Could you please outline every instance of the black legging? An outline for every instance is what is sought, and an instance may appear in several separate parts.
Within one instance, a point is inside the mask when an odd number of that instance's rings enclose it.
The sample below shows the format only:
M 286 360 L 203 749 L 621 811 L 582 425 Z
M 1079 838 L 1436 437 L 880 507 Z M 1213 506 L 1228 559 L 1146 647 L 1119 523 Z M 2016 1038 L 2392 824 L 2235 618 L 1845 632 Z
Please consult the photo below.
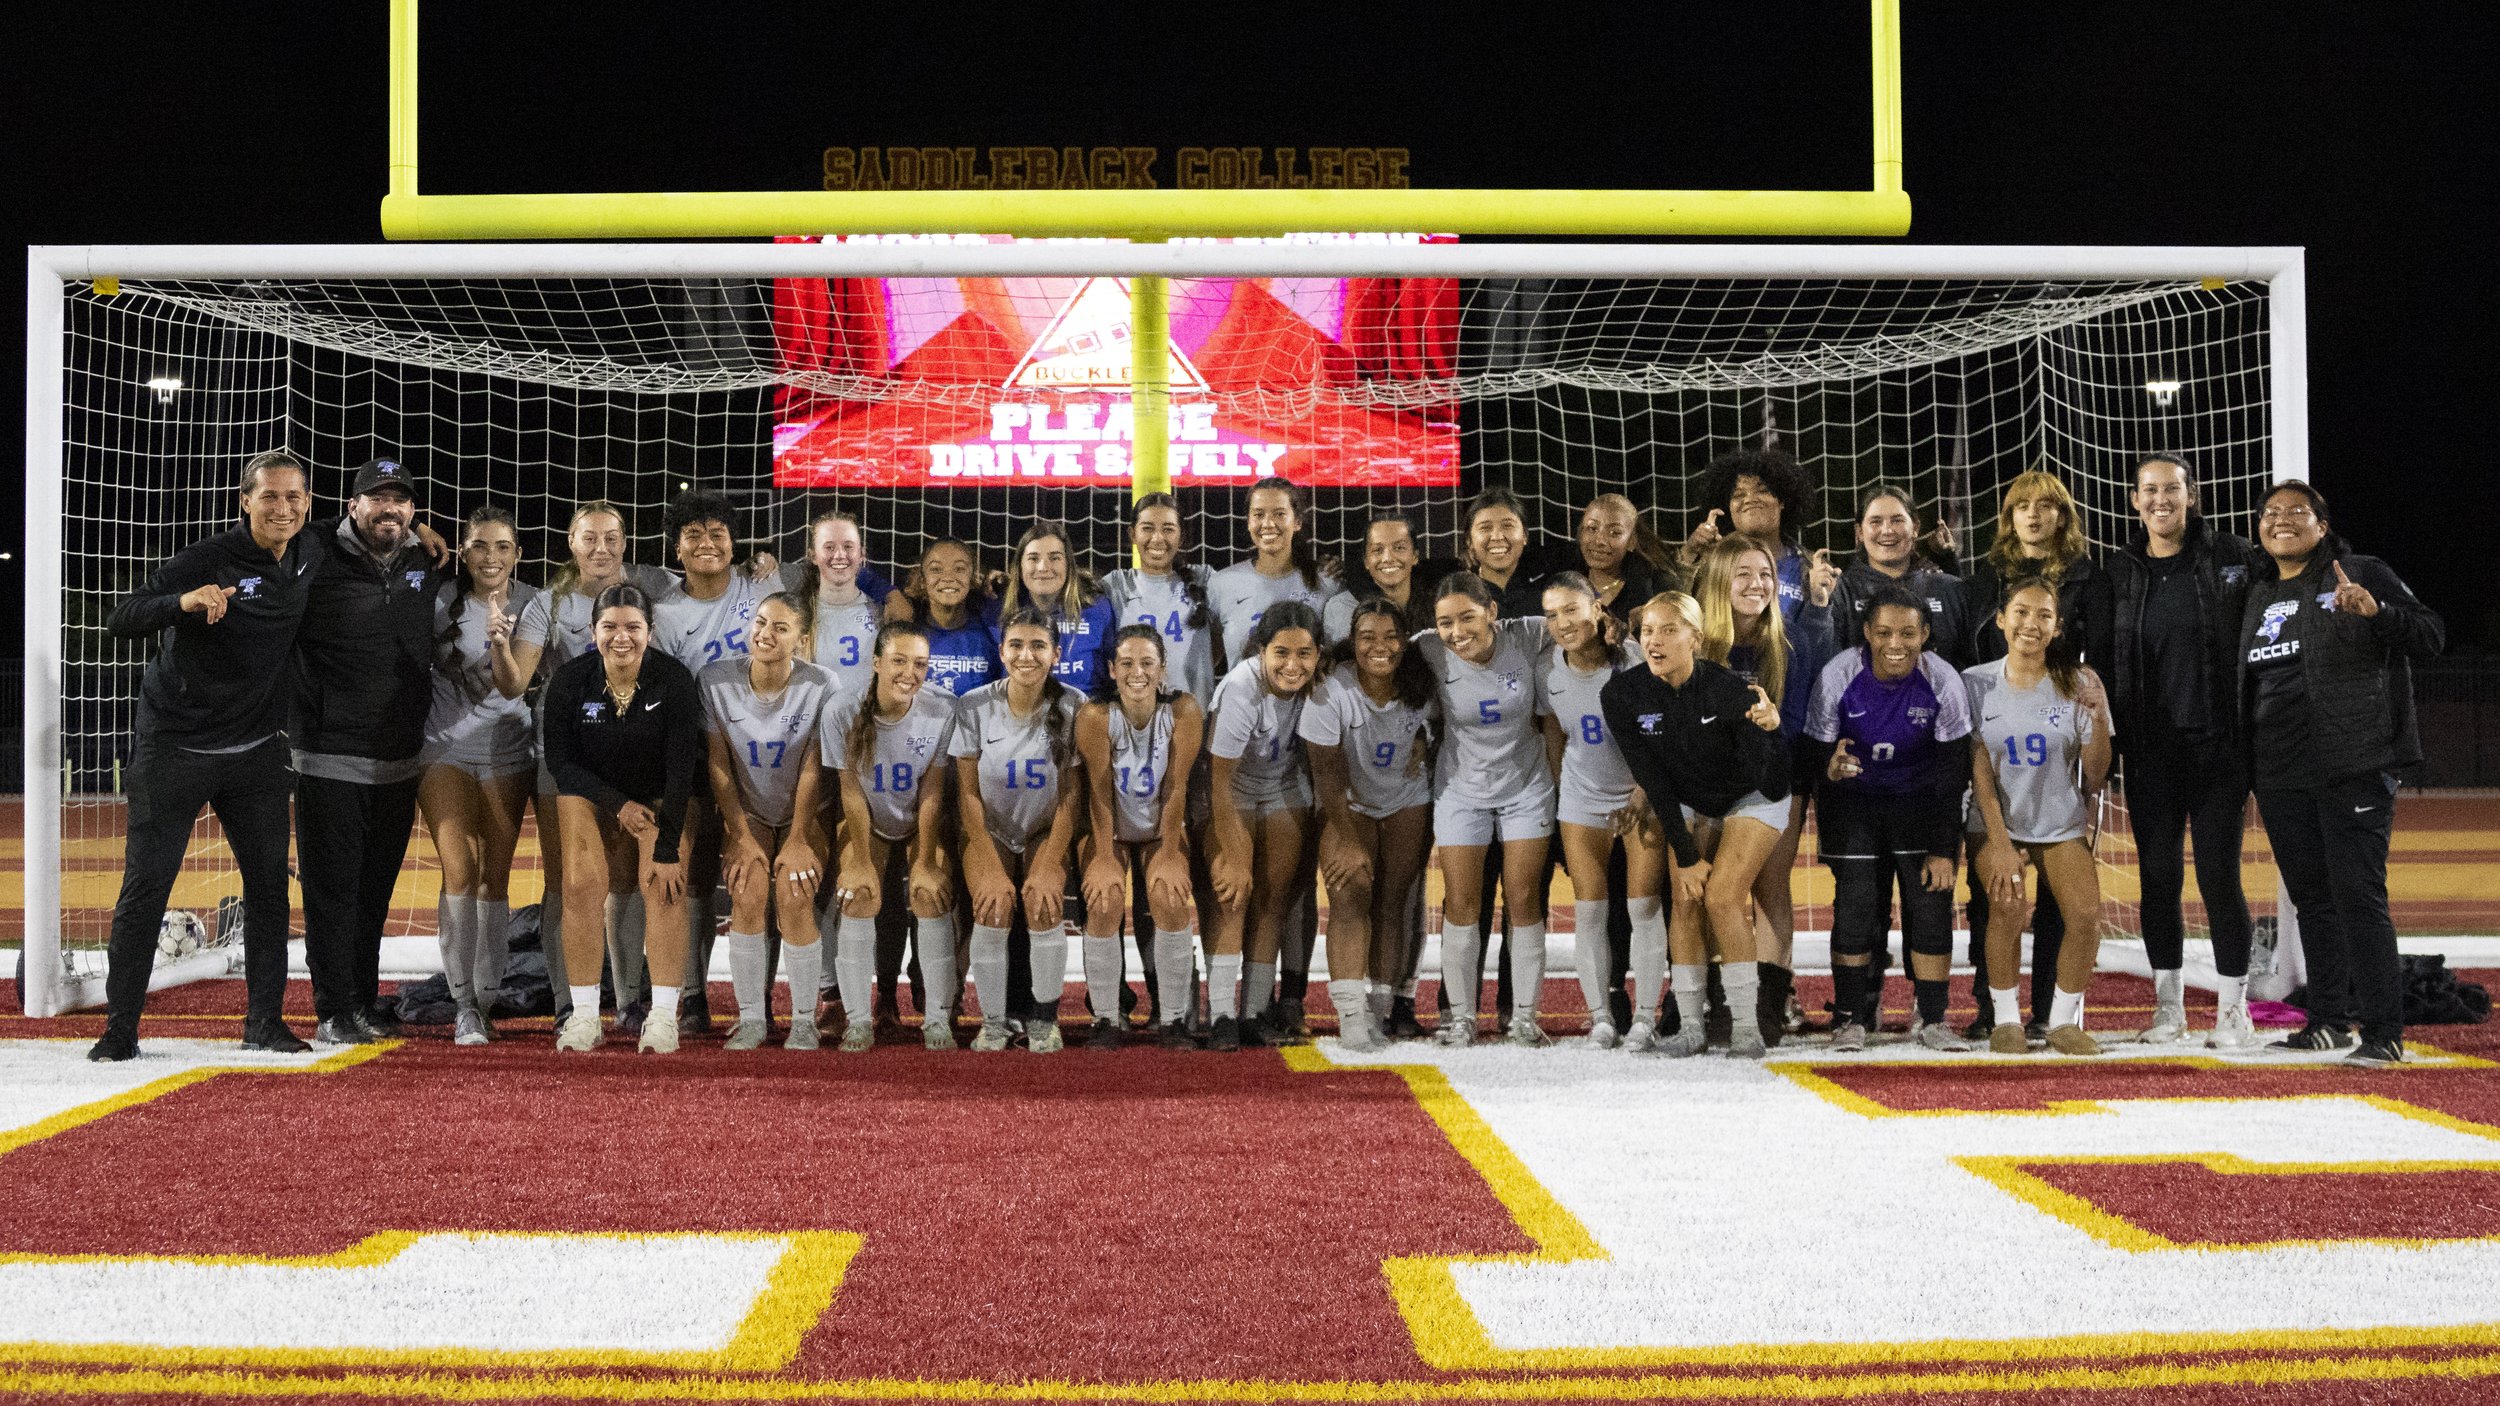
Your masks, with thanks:
M 2152 968 L 2175 971 L 2183 965 L 2184 924 L 2181 904 L 2184 876 L 2183 842 L 2192 834 L 2197 878 L 2219 975 L 2240 978 L 2247 974 L 2251 923 L 2242 887 L 2241 864 L 2250 783 L 2234 748 L 2207 745 L 2148 730 L 2128 741 L 2124 774 L 2129 820 L 2136 845 L 2141 887 L 2141 929 Z
M 1901 924 L 1906 947 L 1913 954 L 1950 956 L 1952 900 L 1951 890 L 1929 891 L 1923 877 L 1933 819 L 1925 798 L 1858 795 L 1837 786 L 1825 786 L 1816 798 L 1820 855 L 1835 877 L 1831 942 L 1837 986 L 1842 984 L 1843 956 L 1866 956 L 1878 959 L 1854 968 L 1867 976 L 1868 990 L 1862 1002 L 1842 1002 L 1836 1016 L 1874 1029 L 1880 1012 L 1880 981 L 1896 890 L 1900 898 Z M 1856 978 L 1846 982 L 1855 997 Z

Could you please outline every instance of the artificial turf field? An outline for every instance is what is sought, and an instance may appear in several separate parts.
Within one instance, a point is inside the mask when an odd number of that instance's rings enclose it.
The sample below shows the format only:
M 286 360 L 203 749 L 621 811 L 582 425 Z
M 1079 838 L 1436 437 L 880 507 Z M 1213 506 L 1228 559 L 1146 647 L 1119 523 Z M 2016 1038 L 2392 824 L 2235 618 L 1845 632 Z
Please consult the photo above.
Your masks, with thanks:
M 1228 1055 L 1156 1050 L 930 1054 L 914 1040 L 861 1055 L 722 1052 L 716 1039 L 645 1059 L 624 1043 L 559 1060 L 544 1020 L 508 1022 L 495 1046 L 460 1050 L 432 1030 L 387 1047 L 292 1057 L 239 1055 L 239 986 L 214 981 L 160 995 L 133 1065 L 84 1062 L 99 1017 L 0 1021 L 0 1398 L 33 1400 L 1542 1401 L 1825 1399 L 1857 1401 L 2490 1402 L 2500 1395 L 2500 1026 L 2422 1028 L 2411 1067 L 2372 1074 L 2285 1056 L 1937 1057 L 1893 1039 L 1855 1057 L 1793 1039 L 1766 1065 L 1582 1050 L 1405 1046 L 1366 1058 L 1315 1045 Z M 2106 1039 L 2144 1021 L 2150 988 L 2104 976 L 2091 1020 Z M 1576 1027 L 1574 989 L 1550 987 L 1557 1031 Z

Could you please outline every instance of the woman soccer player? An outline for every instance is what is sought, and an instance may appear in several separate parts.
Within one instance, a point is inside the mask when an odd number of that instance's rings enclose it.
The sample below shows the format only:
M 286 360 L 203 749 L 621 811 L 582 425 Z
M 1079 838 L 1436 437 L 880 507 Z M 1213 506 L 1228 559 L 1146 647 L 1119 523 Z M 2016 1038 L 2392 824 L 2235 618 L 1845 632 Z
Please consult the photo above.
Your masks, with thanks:
M 1964 671 L 1974 723 L 1974 803 L 1986 835 L 1974 862 L 1974 877 L 1990 890 L 1989 969 L 1995 981 L 2008 981 L 2019 972 L 2021 932 L 2029 915 L 2023 877 L 2026 862 L 2037 866 L 2061 909 L 2073 915 L 2079 928 L 2054 955 L 2035 952 L 2035 963 L 2054 963 L 2056 987 L 2047 1020 L 2046 1045 L 2062 1055 L 2097 1055 L 2102 1049 L 2083 1029 L 2085 992 L 2095 967 L 2099 942 L 2100 887 L 2091 844 L 2093 798 L 2107 777 L 2112 751 L 2111 725 L 2101 684 L 2089 670 L 2051 657 L 2050 648 L 2063 626 L 2057 587 L 2035 576 L 2010 583 L 1992 623 L 2007 648 L 2005 657 Z M 2029 1046 L 2021 1025 L 2005 1018 L 1990 1032 L 1991 1051 L 2024 1054 Z M 2011 985 L 1990 992 L 1999 1011 L 2013 1010 Z
M 1353 618 L 1360 602 L 1377 597 L 1394 606 L 1407 637 L 1432 628 L 1432 585 L 1455 568 L 1455 563 L 1424 561 L 1412 522 L 1402 513 L 1390 512 L 1375 516 L 1367 526 L 1361 565 L 1348 573 L 1345 591 L 1329 600 L 1323 612 L 1323 629 L 1332 642 L 1341 643 L 1351 636 Z
M 2193 833 L 2196 874 L 2219 985 L 2211 1046 L 2239 1050 L 2260 1043 L 2245 1000 L 2251 926 L 2240 870 L 2250 780 L 2234 694 L 2239 623 L 2247 593 L 2268 562 L 2254 543 L 2210 524 L 2201 514 L 2193 471 L 2177 454 L 2146 455 L 2136 466 L 2131 501 L 2139 520 L 2124 549 L 2106 558 L 2114 607 L 2110 656 L 2096 664 L 2108 685 L 2141 884 L 2140 923 L 2155 990 L 2154 1019 L 2139 1039 L 2152 1044 L 2188 1039 L 2184 981 L 2184 919 L 2181 904 L 2187 838 Z
M 1754 929 L 1748 903 L 1755 880 L 1786 819 L 1790 761 L 1778 735 L 1779 713 L 1765 692 L 1697 653 L 1701 632 L 1700 609 L 1689 595 L 1667 592 L 1643 607 L 1638 618 L 1644 667 L 1620 671 L 1599 690 L 1604 717 L 1625 762 L 1649 801 L 1670 852 L 1676 901 L 1668 935 L 1680 1029 L 1658 1046 L 1672 1057 L 1696 1056 L 1705 1048 L 1703 989 L 1708 958 L 1715 951 L 1731 1015 L 1730 1057 L 1759 1059 L 1768 1052 L 1757 1017 Z
M 931 539 L 900 594 L 906 608 L 927 634 L 932 648 L 929 682 L 957 698 L 1004 676 L 987 621 L 995 612 L 995 598 L 979 572 L 977 558 L 969 545 L 952 538 Z
M 953 909 L 955 884 L 942 843 L 947 792 L 945 762 L 956 734 L 956 701 L 945 690 L 928 686 L 930 651 L 927 634 L 911 621 L 887 621 L 874 636 L 868 687 L 831 699 L 820 734 L 824 763 L 839 773 L 841 825 L 835 965 L 847 1022 L 840 1048 L 857 1053 L 874 1045 L 877 1027 L 869 1012 L 871 983 L 887 980 L 877 921 L 888 909 L 905 908 L 917 922 L 917 994 L 927 1049 L 955 1049 L 951 1011 L 957 988 Z M 892 1008 L 891 996 L 879 993 L 879 1011 Z M 903 955 L 897 949 L 890 959 L 899 972 Z M 986 1004 L 996 988 L 983 989 Z
M 997 609 L 1001 621 L 1030 606 L 1050 618 L 1058 635 L 1054 677 L 1081 695 L 1092 693 L 1101 679 L 1101 663 L 1116 625 L 1113 602 L 1101 591 L 1091 574 L 1074 561 L 1071 534 L 1063 524 L 1045 519 L 1030 525 L 1018 540 L 1009 582 Z M 993 623 L 992 638 L 1004 658 L 1002 626 Z
M 1116 633 L 1110 665 L 1113 697 L 1084 705 L 1076 722 L 1076 748 L 1085 766 L 1091 807 L 1093 851 L 1084 876 L 1087 924 L 1083 965 L 1094 1019 L 1088 1041 L 1097 1048 L 1118 1048 L 1126 1034 L 1118 994 L 1125 983 L 1119 931 L 1132 872 L 1141 872 L 1152 925 L 1148 947 L 1157 970 L 1158 1021 L 1166 1047 L 1189 1048 L 1188 1005 L 1194 993 L 1195 934 L 1187 825 L 1189 780 L 1201 748 L 1205 717 L 1193 696 L 1165 690 L 1166 632 L 1160 624 L 1145 622 L 1124 626 Z
M 1218 906 L 1209 955 L 1209 1048 L 1228 1051 L 1265 1042 L 1261 1021 L 1276 981 L 1282 922 L 1296 902 L 1309 903 L 1313 794 L 1298 722 L 1319 674 L 1321 628 L 1317 612 L 1301 601 L 1285 600 L 1269 606 L 1246 644 L 1251 654 L 1232 669 L 1218 687 L 1209 725 L 1213 791 L 1210 870 Z
M 508 882 L 524 809 L 537 768 L 535 740 L 527 706 L 494 686 L 494 656 L 509 643 L 515 612 L 525 611 L 539 593 L 512 579 L 519 555 L 515 519 L 504 509 L 485 506 L 467 518 L 457 580 L 447 585 L 435 608 L 437 651 L 418 800 L 442 868 L 442 895 L 438 904 L 439 943 L 455 1008 L 454 1042 L 480 1046 L 491 1039 L 491 1018 L 507 956 Z
M 1577 542 L 1585 576 L 1601 609 L 1628 624 L 1630 613 L 1656 594 L 1681 584 L 1667 548 L 1632 501 L 1620 493 L 1606 493 L 1593 498 L 1581 517 Z
M 708 664 L 696 674 L 707 720 L 709 781 L 722 827 L 721 868 L 732 898 L 728 958 L 739 1015 L 725 1048 L 751 1051 L 765 1042 L 771 1020 L 767 932 L 777 928 L 783 939 L 793 1000 L 786 1048 L 809 1051 L 819 1045 L 814 1006 L 822 959 L 813 903 L 823 877 L 824 837 L 815 831 L 822 780 L 816 738 L 819 719 L 836 688 L 830 673 L 799 657 L 806 641 L 803 600 L 778 592 L 758 605 L 744 635 L 749 653 Z
M 1791 616 L 1778 609 L 1780 585 L 1775 558 L 1752 534 L 1722 538 L 1704 551 L 1697 566 L 1694 594 L 1703 618 L 1701 656 L 1726 665 L 1745 681 L 1761 686 L 1780 708 L 1782 733 L 1793 754 L 1788 820 L 1756 880 L 1753 897 L 1767 940 L 1757 953 L 1762 1021 L 1787 1026 L 1793 1001 L 1793 872 L 1809 800 L 1825 766 L 1821 751 L 1805 735 L 1812 685 L 1833 650 L 1830 606 L 1838 574 L 1819 549 L 1808 568 L 1806 602 Z
M 1534 1019 L 1543 975 L 1547 850 L 1556 815 L 1554 783 L 1535 721 L 1540 686 L 1537 661 L 1549 642 L 1542 617 L 1504 620 L 1492 589 L 1474 574 L 1461 571 L 1445 579 L 1437 589 L 1435 633 L 1415 640 L 1436 681 L 1445 731 L 1438 758 L 1433 821 L 1444 875 L 1443 984 L 1450 1008 L 1439 1035 L 1443 1043 L 1459 1047 L 1474 1042 L 1482 957 L 1486 851 L 1498 841 L 1510 922 L 1508 961 L 1514 991 L 1511 1042 L 1531 1046 L 1549 1043 Z
M 1631 1026 L 1619 1036 L 1611 1008 L 1614 969 L 1607 934 L 1610 853 L 1618 836 L 1637 829 L 1636 783 L 1607 725 L 1601 695 L 1604 687 L 1619 670 L 1638 662 L 1637 655 L 1606 642 L 1604 612 L 1593 584 L 1575 571 L 1554 576 L 1544 592 L 1545 622 L 1554 642 L 1538 707 L 1545 719 L 1548 761 L 1559 777 L 1557 817 L 1564 863 L 1575 894 L 1575 966 L 1591 1018 L 1589 1045 L 1612 1049 L 1621 1038 L 1634 1052 L 1652 1049 L 1670 939 L 1665 911 L 1663 838 L 1625 845 L 1626 902 L 1631 928 L 1629 966 L 1634 984 Z
M 703 703 L 691 672 L 650 644 L 651 599 L 638 587 L 620 583 L 603 590 L 593 604 L 593 649 L 555 670 L 542 701 L 542 739 L 546 763 L 558 783 L 566 890 L 564 933 L 572 1010 L 557 1035 L 557 1050 L 590 1051 L 602 1041 L 596 976 L 603 942 L 602 903 L 639 888 L 647 906 L 650 957 L 657 972 L 683 971 L 685 876 L 679 848 L 688 802 L 704 762 Z M 677 1049 L 679 986 L 655 984 L 639 1047 L 645 1052 L 669 1053 Z
M 1066 935 L 1062 925 L 1068 856 L 1080 827 L 1082 791 L 1066 773 L 1076 763 L 1072 732 L 1081 697 L 1056 676 L 1060 620 L 1038 608 L 1022 607 L 1007 614 L 999 631 L 1006 678 L 960 699 L 951 749 L 956 760 L 963 871 L 973 910 L 969 965 L 983 1006 L 983 1025 L 972 1049 L 991 1053 L 1008 1048 L 1016 999 L 1008 993 L 1009 946 L 1018 925 L 1030 936 L 1033 1015 L 1026 1038 L 1033 1053 L 1054 1053 L 1063 1047 L 1056 1017 L 1066 975 Z M 923 953 L 924 976 L 935 944 Z
M 1309 506 L 1308 491 L 1279 476 L 1259 480 L 1248 495 L 1246 526 L 1256 551 L 1253 557 L 1215 573 L 1208 587 L 1223 646 L 1222 665 L 1228 672 L 1256 653 L 1250 639 L 1266 611 L 1283 602 L 1297 602 L 1315 612 L 1315 633 L 1323 630 L 1327 603 L 1343 589 L 1334 570 L 1320 562 L 1305 530 Z
M 1813 689 L 1807 735 L 1822 749 L 1825 780 L 1817 799 L 1821 853 L 1835 883 L 1832 935 L 1835 1011 L 1834 1050 L 1863 1050 L 1880 1012 L 1882 973 L 1877 952 L 1885 947 L 1896 881 L 1901 895 L 1901 924 L 1916 992 L 1921 1044 L 1946 1051 L 1969 1047 L 1943 1023 L 1951 953 L 1952 894 L 1960 842 L 1961 801 L 1969 781 L 1968 694 L 1952 668 L 1925 648 L 1931 635 L 1924 602 L 1902 588 L 1886 586 L 1867 601 L 1861 641 L 1826 664 Z
M 2284 887 L 2296 908 L 2312 998 L 2308 1024 L 2277 1047 L 2304 1051 L 2349 1050 L 2348 1061 L 2369 1068 L 2402 1062 L 2403 971 L 2387 905 L 2387 857 L 2399 776 L 2423 760 L 2411 688 L 2411 660 L 2435 657 L 2444 645 L 2444 625 L 2382 560 L 2352 552 L 2331 529 L 2326 501 L 2309 483 L 2290 479 L 2269 490 L 2258 521 L 2259 542 L 2274 564 L 2251 590 L 2239 629 L 2237 695 L 2251 749 L 2255 795 Z
M 846 512 L 830 511 L 818 514 L 810 524 L 808 557 L 804 563 L 784 577 L 796 577 L 789 587 L 795 598 L 803 602 L 807 657 L 833 676 L 837 690 L 847 696 L 866 686 L 882 611 L 879 602 L 862 583 L 865 549 L 858 518 Z
M 1463 569 L 1475 575 L 1493 594 L 1504 619 L 1523 620 L 1536 618 L 1541 610 L 1543 585 L 1552 565 L 1549 552 L 1539 543 L 1531 542 L 1523 504 L 1509 489 L 1496 485 L 1482 490 L 1462 511 L 1463 537 L 1460 558 Z
M 1320 870 L 1328 885 L 1330 994 L 1340 1020 L 1339 1039 L 1350 1050 L 1382 1049 L 1399 1000 L 1412 1021 L 1412 980 L 1422 940 L 1412 902 L 1429 859 L 1431 840 L 1430 739 L 1438 716 L 1432 678 L 1419 653 L 1408 648 L 1402 610 L 1377 595 L 1358 604 L 1348 619 L 1348 635 L 1333 648 L 1334 667 L 1304 708 L 1297 727 L 1308 754 L 1322 814 Z
M 1996 620 L 2009 581 L 2028 578 L 2043 579 L 2057 591 L 2061 629 L 2054 646 L 2062 659 L 2105 669 L 2111 648 L 2115 599 L 2108 575 L 2090 558 L 2076 502 L 2063 483 L 2048 472 L 2033 470 L 2020 475 L 2004 490 L 1993 546 L 1965 578 L 1963 596 L 1972 632 L 1965 661 L 1982 664 L 2006 657 L 2006 640 Z M 2045 1033 L 2065 924 L 2061 909 L 2045 891 L 2033 911 L 2032 1039 Z M 1972 987 L 1979 1014 L 1971 1029 L 1974 1036 L 2000 1020 L 2019 1021 L 2019 1011 L 1994 1009 L 1987 953 L 1975 953 Z M 1994 929 L 1987 910 L 1989 895 L 1983 887 L 1973 893 L 1971 923 L 1974 933 Z M 1966 819 L 1974 869 L 1981 836 L 1976 811 Z
M 1214 658 L 1215 626 L 1209 591 L 1211 572 L 1183 558 L 1183 527 L 1177 502 L 1170 493 L 1155 493 L 1139 499 L 1134 508 L 1132 535 L 1138 565 L 1108 572 L 1101 585 L 1114 604 L 1115 620 L 1123 625 L 1152 624 L 1164 640 L 1167 657 L 1172 661 L 1167 680 L 1202 704 L 1210 700 L 1217 680 Z
M 624 512 L 603 499 L 577 505 L 567 529 L 569 557 L 543 591 L 525 604 L 507 640 L 494 650 L 493 671 L 496 688 L 509 699 L 521 699 L 543 667 L 548 675 L 593 648 L 594 601 L 610 586 L 628 582 L 653 601 L 676 589 L 676 577 L 662 569 L 628 563 Z M 565 961 L 567 943 L 554 936 L 570 930 L 562 911 L 568 889 L 563 866 L 566 854 L 558 782 L 542 754 L 534 800 L 543 883 L 541 914 L 542 943 L 560 1016 L 571 988 Z M 647 916 L 633 903 L 631 885 L 602 911 L 608 928 L 607 949 L 616 954 L 609 977 L 621 1009 L 639 995 L 644 944 L 640 931 Z M 546 719 L 542 695 L 537 729 L 543 737 Z

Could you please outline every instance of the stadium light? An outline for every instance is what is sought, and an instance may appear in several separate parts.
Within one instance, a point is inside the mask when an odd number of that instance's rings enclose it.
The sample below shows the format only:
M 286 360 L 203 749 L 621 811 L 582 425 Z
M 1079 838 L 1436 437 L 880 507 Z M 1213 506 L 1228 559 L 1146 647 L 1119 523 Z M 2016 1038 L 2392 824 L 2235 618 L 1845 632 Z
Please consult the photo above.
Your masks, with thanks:
M 183 383 L 179 378 L 171 376 L 157 376 L 149 379 L 146 384 L 155 394 L 159 406 L 170 405 L 178 391 L 183 388 Z
M 2174 403 L 2183 384 L 2176 380 L 2149 380 L 2144 383 L 2144 389 L 2150 394 L 2157 405 L 2167 407 Z

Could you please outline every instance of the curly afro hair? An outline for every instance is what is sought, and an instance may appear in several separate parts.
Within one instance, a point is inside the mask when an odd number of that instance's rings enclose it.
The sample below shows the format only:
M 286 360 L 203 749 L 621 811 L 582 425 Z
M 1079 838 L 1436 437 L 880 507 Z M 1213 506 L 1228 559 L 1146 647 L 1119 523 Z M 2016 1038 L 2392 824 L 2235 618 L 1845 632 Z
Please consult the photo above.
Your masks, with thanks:
M 1728 509 L 1739 477 L 1756 477 L 1781 504 L 1781 539 L 1792 544 L 1798 542 L 1812 517 L 1815 490 L 1797 460 L 1779 449 L 1745 449 L 1718 454 L 1707 464 L 1696 509 L 1705 520 L 1712 509 Z
M 672 549 L 684 527 L 715 520 L 728 527 L 733 543 L 743 544 L 742 524 L 734 501 L 725 493 L 707 489 L 694 489 L 679 494 L 668 504 L 663 517 L 664 543 Z

